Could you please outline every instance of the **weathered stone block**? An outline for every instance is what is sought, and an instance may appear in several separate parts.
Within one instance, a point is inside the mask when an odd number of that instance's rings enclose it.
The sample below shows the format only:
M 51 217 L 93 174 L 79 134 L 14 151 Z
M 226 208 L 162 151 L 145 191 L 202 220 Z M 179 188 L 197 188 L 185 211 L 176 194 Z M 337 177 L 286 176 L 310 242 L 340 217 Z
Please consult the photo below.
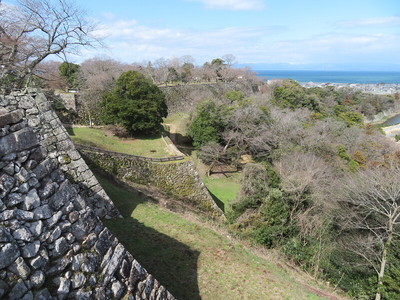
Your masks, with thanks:
M 37 179 L 39 179 L 39 180 L 51 173 L 57 166 L 57 163 L 53 160 L 55 159 L 48 158 L 42 162 L 37 166 L 33 169 L 33 171 L 36 175 Z
M 17 110 L 7 113 L 1 114 L 1 111 L 0 114 L 0 127 L 4 127 L 5 125 L 14 124 L 22 120 L 24 114 L 23 110 Z
M 58 289 L 57 292 L 58 299 L 63 300 L 67 298 L 70 290 L 70 286 L 71 284 L 70 280 L 67 279 L 62 277 L 60 281 L 60 284 Z
M 20 253 L 18 246 L 14 243 L 6 243 L 0 250 L 0 269 L 6 268 L 10 265 L 19 257 Z
M 27 193 L 27 194 L 23 196 L 22 206 L 21 207 L 26 210 L 31 210 L 40 206 L 41 202 L 41 201 L 37 192 L 34 188 Z
M 76 192 L 73 187 L 68 180 L 63 182 L 60 186 L 58 190 L 49 200 L 49 204 L 51 208 L 55 210 L 59 210 L 62 206 L 69 202 L 72 197 L 76 195 Z
M 65 256 L 52 263 L 52 265 L 46 270 L 45 271 L 45 275 L 48 276 L 53 276 L 61 273 L 71 262 L 71 258 L 66 256 Z
M 28 149 L 32 148 L 38 145 L 38 140 L 36 135 L 31 128 L 25 128 L 21 130 L 0 138 L 0 156 L 2 156 L 10 153 L 17 152 Z
M 17 283 L 14 286 L 9 294 L 9 299 L 12 300 L 21 300 L 24 295 L 24 294 L 28 292 L 28 290 L 25 284 L 22 279 L 19 279 Z
M 34 237 L 38 237 L 42 232 L 43 228 L 43 222 L 39 220 L 39 221 L 31 223 L 29 227 L 29 229 L 33 235 Z
M 10 232 L 9 233 L 9 229 L 3 226 L 0 226 L 0 241 L 1 243 L 5 243 L 12 242 L 13 240 L 13 238 Z
M 0 175 L 0 197 L 2 197 L 3 198 L 6 194 L 10 192 L 14 185 L 15 181 L 16 180 L 12 177 L 4 173 Z
M 39 241 L 35 241 L 31 243 L 27 243 L 21 248 L 22 256 L 25 258 L 31 258 L 35 256 L 36 256 L 39 251 L 40 247 L 40 243 Z
M 43 219 L 47 219 L 51 217 L 53 213 L 49 206 L 46 203 L 45 205 L 37 207 L 33 212 L 36 220 Z
M 101 282 L 104 286 L 108 284 L 111 278 L 117 269 L 120 265 L 123 259 L 125 252 L 125 251 L 124 247 L 120 244 L 118 244 L 115 249 L 112 257 L 109 262 L 105 267 L 102 272 L 102 278 Z
M 30 280 L 34 289 L 38 289 L 38 288 L 42 287 L 45 281 L 44 273 L 40 270 L 37 270 L 31 275 Z
M 48 260 L 49 259 L 44 256 L 40 255 L 34 258 L 30 261 L 30 265 L 35 269 L 39 269 L 43 267 L 47 264 Z
M 32 235 L 30 231 L 25 227 L 23 227 L 16 229 L 13 233 L 13 237 L 17 240 L 27 241 L 31 241 L 32 239 Z
M 5 201 L 4 201 L 7 207 L 9 208 L 14 206 L 22 202 L 23 200 L 21 194 L 16 193 L 12 193 L 10 194 L 9 194 Z
M 34 214 L 33 212 L 17 209 L 15 209 L 14 212 L 15 217 L 19 220 L 26 221 L 30 221 L 34 219 Z
M 57 226 L 51 233 L 47 240 L 48 243 L 52 243 L 61 236 L 61 230 L 59 226 Z
M 30 274 L 31 270 L 30 269 L 22 257 L 18 257 L 13 264 L 11 264 L 8 268 L 8 270 L 12 272 L 20 278 L 26 280 Z
M 96 218 L 93 211 L 87 211 L 85 214 L 80 217 L 80 219 L 71 226 L 71 231 L 77 239 L 78 241 L 82 241 L 86 236 L 96 225 Z
M 55 241 L 54 244 L 53 256 L 58 257 L 62 256 L 64 254 L 69 250 L 69 246 L 68 241 L 63 237 L 61 237 Z

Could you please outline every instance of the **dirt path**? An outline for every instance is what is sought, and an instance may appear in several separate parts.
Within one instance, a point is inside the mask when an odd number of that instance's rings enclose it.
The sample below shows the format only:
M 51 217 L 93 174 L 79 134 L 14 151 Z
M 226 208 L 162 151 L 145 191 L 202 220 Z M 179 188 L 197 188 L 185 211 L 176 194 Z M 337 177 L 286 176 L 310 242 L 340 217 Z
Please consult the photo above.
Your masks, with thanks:
M 169 127 L 169 136 L 171 140 L 175 145 L 176 142 L 176 136 L 177 128 L 175 124 L 163 124 Z

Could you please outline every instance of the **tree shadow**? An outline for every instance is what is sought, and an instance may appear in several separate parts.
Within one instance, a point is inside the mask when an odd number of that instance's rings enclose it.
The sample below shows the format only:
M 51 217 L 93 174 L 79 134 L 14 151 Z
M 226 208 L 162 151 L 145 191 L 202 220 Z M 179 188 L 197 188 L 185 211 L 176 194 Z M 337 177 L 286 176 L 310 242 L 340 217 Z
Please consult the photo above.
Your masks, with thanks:
M 109 175 L 105 179 L 103 174 L 95 173 L 103 187 L 123 216 L 123 219 L 118 219 L 102 220 L 110 230 L 141 265 L 151 274 L 168 290 L 178 299 L 188 299 L 201 300 L 198 286 L 197 271 L 197 263 L 200 252 L 195 250 L 171 237 L 145 225 L 130 216 L 139 204 L 149 201 L 154 201 L 133 188 Z

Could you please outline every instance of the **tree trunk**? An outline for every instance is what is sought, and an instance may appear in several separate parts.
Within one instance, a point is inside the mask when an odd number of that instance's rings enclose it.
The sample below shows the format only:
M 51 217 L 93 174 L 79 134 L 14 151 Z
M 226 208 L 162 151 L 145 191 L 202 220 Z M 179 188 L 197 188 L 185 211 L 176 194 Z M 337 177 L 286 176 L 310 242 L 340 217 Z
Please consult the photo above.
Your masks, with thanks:
M 378 279 L 377 290 L 375 298 L 375 300 L 381 300 L 381 291 L 383 287 L 383 278 L 385 274 L 385 270 L 387 262 L 387 254 L 390 247 L 393 236 L 393 225 L 392 220 L 389 220 L 388 229 L 388 236 L 387 240 L 384 244 L 381 256 L 380 270 L 378 274 Z

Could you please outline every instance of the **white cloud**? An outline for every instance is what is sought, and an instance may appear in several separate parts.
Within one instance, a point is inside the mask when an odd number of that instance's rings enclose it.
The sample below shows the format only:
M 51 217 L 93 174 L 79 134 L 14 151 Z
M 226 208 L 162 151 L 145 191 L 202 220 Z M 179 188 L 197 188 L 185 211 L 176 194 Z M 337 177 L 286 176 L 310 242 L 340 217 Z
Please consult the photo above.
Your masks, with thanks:
M 190 1 L 194 2 L 194 1 L 203 3 L 207 8 L 212 9 L 218 9 L 235 10 L 239 11 L 246 10 L 260 10 L 266 7 L 263 0 L 187 0 L 185 1 Z
M 260 44 L 248 51 L 249 57 L 253 58 L 252 62 L 285 63 L 289 62 L 298 64 L 303 63 L 361 63 L 367 65 L 371 63 L 394 63 L 400 60 L 400 35 L 353 35 L 331 34 L 329 35 L 315 36 L 311 38 L 299 40 L 291 40 L 281 41 L 271 44 Z
M 102 36 L 109 49 L 85 50 L 80 57 L 76 57 L 76 63 L 94 56 L 105 55 L 129 63 L 149 60 L 153 61 L 161 57 L 168 58 L 189 55 L 195 57 L 198 64 L 205 62 L 228 53 L 234 54 L 240 62 L 292 63 L 298 64 L 324 62 L 329 63 L 349 63 L 353 62 L 366 63 L 384 62 L 388 63 L 400 61 L 400 34 L 367 34 L 335 33 L 296 39 L 286 40 L 280 39 L 280 33 L 285 33 L 287 29 L 282 27 L 249 27 L 245 28 L 231 27 L 212 30 L 199 30 L 177 29 L 149 26 L 145 26 L 135 20 L 104 20 L 96 35 Z
M 400 26 L 400 17 L 395 16 L 391 16 L 391 17 L 378 18 L 374 18 L 355 20 L 350 20 L 344 21 L 337 23 L 340 27 L 350 28 L 363 27 L 393 27 Z

